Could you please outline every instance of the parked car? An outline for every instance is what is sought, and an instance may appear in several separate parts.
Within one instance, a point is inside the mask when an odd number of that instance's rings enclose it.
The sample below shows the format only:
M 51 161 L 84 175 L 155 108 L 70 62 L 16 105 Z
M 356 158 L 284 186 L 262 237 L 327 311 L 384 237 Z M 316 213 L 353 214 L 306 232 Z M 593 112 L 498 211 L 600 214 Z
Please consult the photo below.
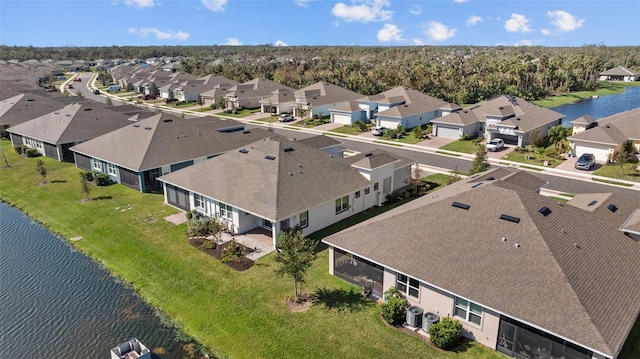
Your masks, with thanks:
M 93 91 L 94 94 L 99 95 L 100 94 L 100 90 L 97 89 Z
M 585 170 L 590 170 L 595 164 L 595 157 L 593 154 L 585 153 L 580 156 L 576 162 L 574 166 L 576 169 Z
M 504 141 L 501 139 L 497 138 L 492 140 L 487 143 L 486 148 L 489 151 L 497 151 L 503 148 L 504 146 Z
M 156 98 L 156 96 L 155 95 L 147 94 L 141 97 L 143 98 L 141 99 L 146 100 L 152 100 Z
M 372 127 L 371 133 L 375 136 L 382 136 L 387 129 L 386 127 L 381 126 L 377 126 L 373 128 Z
M 277 119 L 281 122 L 289 122 L 294 120 L 293 116 L 292 115 L 287 113 L 284 113 L 279 115 L 279 119 Z

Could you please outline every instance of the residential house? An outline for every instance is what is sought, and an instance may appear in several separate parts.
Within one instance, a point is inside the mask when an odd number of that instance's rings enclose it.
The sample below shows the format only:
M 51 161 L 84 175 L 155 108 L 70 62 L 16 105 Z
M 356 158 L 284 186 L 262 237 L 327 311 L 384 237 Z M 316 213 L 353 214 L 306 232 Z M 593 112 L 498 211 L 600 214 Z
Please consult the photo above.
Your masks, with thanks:
M 588 115 L 585 115 L 571 121 L 572 127 L 572 135 L 574 135 L 580 132 L 582 132 L 593 127 L 598 125 L 597 124 L 596 119 Z
M 246 130 L 242 124 L 235 121 L 206 117 L 190 119 L 182 119 L 165 114 L 157 114 L 151 117 L 140 120 L 127 126 L 89 141 L 82 143 L 71 148 L 74 154 L 76 166 L 81 169 L 109 174 L 113 181 L 142 192 L 148 192 L 161 188 L 156 178 L 207 159 L 246 144 L 268 136 L 273 133 L 258 128 Z M 176 205 L 186 208 L 187 204 L 177 201 Z
M 470 137 L 481 136 L 485 137 L 487 141 L 497 138 L 502 138 L 506 143 L 523 147 L 530 143 L 531 138 L 543 139 L 547 136 L 550 128 L 560 124 L 564 115 L 549 109 L 535 105 L 515 96 L 507 95 L 501 95 L 472 105 L 462 110 L 457 110 L 452 113 L 432 121 L 434 136 L 458 139 L 466 135 Z
M 226 103 L 226 97 L 229 92 L 239 83 L 233 80 L 229 80 L 226 82 L 220 83 L 216 85 L 211 89 L 201 93 L 201 96 L 204 106 L 221 105 L 221 107 L 224 107 Z
M 260 101 L 266 96 L 270 96 L 275 90 L 287 90 L 293 93 L 294 89 L 264 78 L 258 78 L 236 85 L 230 88 L 229 91 L 225 97 L 227 108 L 257 108 L 261 106 Z
M 59 161 L 73 162 L 73 155 L 68 148 L 128 125 L 131 123 L 128 115 L 108 110 L 104 105 L 91 102 L 71 103 L 58 110 L 10 127 L 6 130 L 10 135 L 13 146 L 24 145 L 28 147 L 37 149 L 41 154 Z
M 329 272 L 357 286 L 369 286 L 377 297 L 393 286 L 408 299 L 409 303 L 441 317 L 453 317 L 462 323 L 464 336 L 514 358 L 558 358 L 591 359 L 616 358 L 640 313 L 640 227 L 640 201 L 613 194 L 582 194 L 565 204 L 537 193 L 544 181 L 523 171 L 512 173 L 506 169 L 498 169 L 491 172 L 479 174 L 323 239 L 329 247 Z
M 330 110 L 343 103 L 361 98 L 361 94 L 343 88 L 324 81 L 321 81 L 301 89 L 294 92 L 295 101 L 293 104 L 293 115 L 303 117 L 303 115 L 311 117 L 320 116 L 330 116 Z
M 372 122 L 377 126 L 392 128 L 402 127 L 408 129 L 421 125 L 427 124 L 433 119 L 449 113 L 451 104 L 403 86 L 399 86 L 376 95 L 368 96 L 356 100 L 360 109 L 350 113 L 351 104 L 336 107 L 330 110 L 332 121 L 350 126 L 355 120 L 364 118 L 364 122 Z
M 286 113 L 292 113 L 295 108 L 294 106 L 295 102 L 294 93 L 292 89 L 275 89 L 270 95 L 265 97 L 260 100 L 261 113 L 279 114 Z
M 299 142 L 310 146 L 323 151 L 327 153 L 332 156 L 342 158 L 344 157 L 344 152 L 346 149 L 342 144 L 342 143 L 331 137 L 327 136 L 313 136 L 303 139 L 296 140 Z M 296 141 L 295 137 L 293 141 Z
M 595 155 L 597 162 L 603 163 L 614 160 L 618 152 L 627 142 L 631 142 L 635 152 L 640 152 L 640 107 L 632 110 L 627 111 L 603 118 L 596 121 L 592 121 L 586 129 L 581 131 L 575 129 L 584 127 L 582 123 L 574 123 L 574 134 L 568 137 L 572 150 L 572 155 L 579 156 L 584 153 L 590 153 Z
M 640 73 L 634 71 L 622 66 L 620 66 L 615 68 L 607 70 L 599 74 L 599 79 L 602 81 L 623 81 L 627 82 L 638 81 L 640 78 Z
M 300 225 L 304 234 L 308 234 L 381 203 L 385 191 L 391 191 L 394 186 L 396 165 L 403 160 L 382 151 L 366 154 L 349 160 L 334 156 L 300 141 L 293 141 L 277 136 L 272 136 L 246 145 L 237 149 L 159 178 L 164 185 L 165 202 L 186 210 L 194 209 L 208 216 L 216 216 L 223 220 L 226 227 L 234 233 L 243 233 L 258 227 L 271 231 L 274 248 L 279 234 L 285 228 Z M 408 166 L 411 161 L 405 160 Z
M 175 98 L 180 101 L 189 102 L 194 102 L 198 100 L 198 96 L 202 98 L 202 94 L 215 89 L 217 85 L 225 83 L 235 82 L 224 77 L 216 75 L 208 75 L 203 77 L 183 83 L 174 91 Z M 204 99 L 203 104 L 204 106 Z

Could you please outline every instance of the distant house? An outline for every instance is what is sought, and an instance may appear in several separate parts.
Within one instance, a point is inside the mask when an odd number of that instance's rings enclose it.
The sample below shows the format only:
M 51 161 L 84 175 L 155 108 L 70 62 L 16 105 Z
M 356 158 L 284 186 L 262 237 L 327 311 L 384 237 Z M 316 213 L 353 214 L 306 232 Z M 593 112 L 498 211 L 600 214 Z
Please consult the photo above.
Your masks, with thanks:
M 330 110 L 343 103 L 363 97 L 357 93 L 324 81 L 320 81 L 304 88 L 297 90 L 293 93 L 293 103 L 291 98 L 287 98 L 286 103 L 292 106 L 284 110 L 278 106 L 281 104 L 274 99 L 270 99 L 272 105 L 277 107 L 276 113 L 287 112 L 292 112 L 294 116 L 302 116 L 303 114 L 307 117 L 323 116 L 330 116 Z M 266 103 L 262 100 L 263 106 L 263 112 L 265 112 Z
M 623 81 L 627 82 L 638 81 L 640 78 L 640 73 L 634 71 L 622 66 L 620 66 L 615 68 L 607 70 L 599 74 L 599 79 L 602 81 Z
M 368 286 L 378 298 L 390 287 L 398 289 L 411 304 L 440 317 L 453 317 L 462 323 L 464 336 L 513 358 L 557 358 L 590 359 L 617 358 L 640 314 L 640 226 L 640 204 L 639 200 L 608 193 L 585 194 L 577 196 L 565 204 L 537 193 L 544 181 L 528 173 L 498 169 L 474 176 L 442 189 L 323 239 L 329 247 L 329 272 L 359 287 Z
M 257 108 L 261 106 L 260 102 L 264 97 L 269 96 L 276 90 L 287 90 L 293 93 L 294 89 L 264 78 L 257 78 L 241 84 L 231 87 L 225 97 L 227 108 Z
M 306 235 L 383 202 L 386 194 L 403 185 L 412 162 L 408 160 L 379 151 L 345 159 L 333 156 L 306 143 L 275 136 L 257 141 L 181 170 L 163 176 L 158 179 L 164 184 L 165 202 L 187 210 L 194 209 L 208 216 L 219 216 L 234 233 L 243 233 L 257 227 L 271 231 L 274 248 L 280 231 L 299 224 Z M 176 202 L 180 196 L 186 196 L 186 206 Z
M 61 109 L 11 127 L 6 130 L 9 132 L 13 146 L 23 145 L 37 149 L 41 154 L 59 161 L 73 162 L 73 155 L 69 149 L 73 146 L 131 124 L 128 114 L 114 112 L 94 103 L 85 102 L 70 104 Z
M 535 105 L 515 96 L 507 95 L 501 95 L 472 105 L 462 110 L 455 111 L 432 121 L 433 125 L 433 135 L 440 137 L 458 139 L 466 135 L 471 137 L 484 136 L 487 141 L 496 138 L 501 138 L 507 143 L 522 147 L 528 145 L 532 136 L 542 139 L 546 137 L 550 128 L 560 124 L 564 115 L 549 109 Z
M 156 178 L 207 159 L 246 144 L 271 135 L 271 132 L 257 128 L 245 131 L 244 125 L 232 120 L 223 121 L 219 119 L 206 117 L 190 119 L 182 119 L 163 114 L 156 114 L 94 139 L 77 145 L 71 148 L 74 154 L 76 166 L 81 169 L 109 174 L 113 181 L 141 192 L 146 192 L 161 188 Z M 188 209 L 188 204 L 180 201 L 185 197 L 179 197 L 174 202 L 177 207 Z
M 595 121 L 590 121 L 591 118 L 584 116 L 573 121 L 574 133 L 568 138 L 574 156 L 579 156 L 584 153 L 590 153 L 595 155 L 597 162 L 603 163 L 614 160 L 617 154 L 627 142 L 632 143 L 633 147 L 636 152 L 640 151 L 640 107 L 632 110 L 620 113 Z M 589 122 L 587 126 L 582 122 Z
M 340 104 L 329 110 L 333 122 L 349 125 L 359 119 L 373 123 L 377 126 L 381 126 L 394 129 L 400 126 L 409 129 L 421 125 L 426 125 L 432 120 L 443 115 L 450 113 L 451 104 L 411 89 L 400 86 L 379 94 L 356 99 L 359 109 L 355 109 L 352 103 Z

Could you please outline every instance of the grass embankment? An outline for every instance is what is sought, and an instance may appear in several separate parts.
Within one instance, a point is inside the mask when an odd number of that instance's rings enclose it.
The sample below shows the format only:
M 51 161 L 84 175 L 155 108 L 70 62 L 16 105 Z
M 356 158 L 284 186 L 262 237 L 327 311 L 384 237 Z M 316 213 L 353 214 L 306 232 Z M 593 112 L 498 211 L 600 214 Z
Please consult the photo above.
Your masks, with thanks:
M 33 218 L 42 222 L 51 230 L 67 238 L 82 236 L 81 240 L 72 242 L 73 246 L 89 255 L 127 283 L 131 283 L 137 292 L 184 331 L 219 356 L 235 358 L 415 358 L 499 359 L 501 355 L 476 343 L 464 346 L 459 353 L 435 351 L 421 339 L 386 326 L 379 318 L 379 310 L 373 302 L 359 300 L 358 288 L 328 274 L 328 250 L 321 251 L 309 273 L 303 291 L 319 295 L 309 310 L 299 313 L 289 312 L 284 300 L 292 291 L 292 280 L 274 277 L 274 258 L 272 254 L 259 259 L 252 268 L 244 272 L 237 272 L 189 245 L 185 235 L 186 224 L 176 226 L 162 219 L 177 210 L 162 204 L 163 196 L 158 194 L 142 194 L 123 186 L 91 187 L 94 200 L 83 203 L 79 172 L 72 164 L 59 163 L 47 158 L 40 158 L 48 170 L 48 184 L 38 185 L 41 179 L 36 170 L 36 159 L 18 157 L 7 141 L 0 141 L 12 168 L 0 168 L 0 197 L 21 209 Z
M 587 91 L 573 92 L 555 96 L 548 97 L 541 100 L 531 101 L 535 104 L 544 107 L 550 108 L 578 101 L 584 99 L 589 99 L 595 96 L 609 95 L 622 93 L 627 86 L 640 86 L 640 82 L 617 82 L 603 81 L 598 83 L 600 89 L 593 91 Z

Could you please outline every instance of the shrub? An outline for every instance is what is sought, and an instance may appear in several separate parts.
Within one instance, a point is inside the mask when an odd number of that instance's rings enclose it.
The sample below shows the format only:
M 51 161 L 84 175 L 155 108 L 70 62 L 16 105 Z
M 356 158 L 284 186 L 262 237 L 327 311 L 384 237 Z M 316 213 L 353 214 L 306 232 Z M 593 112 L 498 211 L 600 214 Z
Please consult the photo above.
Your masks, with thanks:
M 24 145 L 17 145 L 19 146 L 15 146 L 14 148 L 17 154 L 21 155 L 25 153 L 27 149 L 28 148 Z
M 88 181 L 92 181 L 94 180 L 94 176 L 93 172 L 89 171 L 82 171 L 81 174 L 82 177 Z
M 434 345 L 445 350 L 453 348 L 458 342 L 462 334 L 462 324 L 457 320 L 450 317 L 444 317 L 437 323 L 430 326 L 429 331 L 430 339 Z
M 37 149 L 33 148 L 28 148 L 23 152 L 25 153 L 27 157 L 37 157 L 41 156 L 41 154 Z
M 206 239 L 204 240 L 203 240 L 201 248 L 204 250 L 215 249 L 216 247 L 216 246 L 215 242 L 211 240 Z
M 197 218 L 197 215 L 198 211 L 194 209 L 193 209 L 189 211 L 188 210 L 185 214 L 188 221 L 189 220 L 195 217 Z
M 113 183 L 112 182 L 112 181 L 108 174 L 100 173 L 94 175 L 95 182 L 97 186 L 107 186 Z
M 474 137 L 466 133 L 464 133 L 460 138 L 460 140 L 465 141 L 472 140 Z
M 406 315 L 406 309 L 409 305 L 408 301 L 405 298 L 404 299 L 394 286 L 384 293 L 386 300 L 386 302 L 381 305 L 381 314 L 385 321 L 390 324 L 395 325 L 399 325 L 403 322 Z
M 191 216 L 188 220 L 188 226 L 187 235 L 191 237 L 196 236 L 206 236 L 210 234 L 210 218 L 199 218 L 199 216 L 195 215 L 190 210 Z
M 240 259 L 243 255 L 243 251 L 241 246 L 234 240 L 232 240 L 223 251 L 223 255 L 221 259 L 222 263 L 226 263 Z
M 361 120 L 356 120 L 355 122 L 354 120 L 353 127 L 359 132 L 364 132 L 367 130 L 367 126 L 365 122 Z

